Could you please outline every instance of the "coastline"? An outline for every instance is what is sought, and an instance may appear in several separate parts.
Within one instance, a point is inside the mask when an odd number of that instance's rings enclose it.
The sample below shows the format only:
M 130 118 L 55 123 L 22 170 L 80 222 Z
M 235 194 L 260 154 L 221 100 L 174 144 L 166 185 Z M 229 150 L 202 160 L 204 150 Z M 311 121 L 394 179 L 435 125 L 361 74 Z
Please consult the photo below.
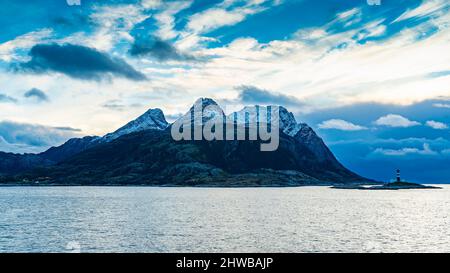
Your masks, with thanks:
M 314 183 L 308 184 L 288 185 L 284 184 L 262 185 L 233 185 L 213 184 L 191 185 L 165 184 L 158 185 L 146 184 L 88 184 L 90 185 L 82 184 L 55 184 L 53 183 L 49 184 L 17 183 L 0 183 L 0 187 L 149 187 L 172 188 L 176 187 L 185 188 L 287 188 L 306 187 L 310 186 L 315 187 L 315 186 L 322 187 L 330 187 L 337 186 L 336 183 Z M 380 185 L 380 183 L 374 183 L 372 184 L 363 184 L 366 185 Z
M 434 186 L 430 186 L 436 184 L 423 184 L 407 182 L 392 182 L 390 183 L 386 183 L 379 185 L 374 185 L 370 186 L 366 185 L 347 185 L 339 186 L 335 185 L 330 188 L 339 189 L 345 189 L 366 190 L 392 190 L 413 189 L 442 189 L 442 187 Z
M 249 183 L 225 184 L 221 182 L 213 183 L 203 183 L 199 184 L 183 183 L 152 184 L 148 183 L 136 184 L 100 183 L 92 183 L 88 184 L 76 183 L 38 183 L 32 182 L 22 183 L 12 182 L 0 183 L 0 187 L 144 187 L 167 188 L 286 188 L 309 187 L 328 187 L 331 189 L 364 190 L 390 190 L 413 189 L 443 189 L 437 185 L 444 185 L 447 183 L 432 184 L 404 183 L 401 185 L 395 185 L 395 183 L 386 183 L 374 181 L 375 182 L 366 182 L 358 183 L 352 182 L 347 184 L 343 183 L 324 182 L 322 183 L 315 182 L 307 183 L 294 183 L 290 184 L 282 183 L 265 184 Z

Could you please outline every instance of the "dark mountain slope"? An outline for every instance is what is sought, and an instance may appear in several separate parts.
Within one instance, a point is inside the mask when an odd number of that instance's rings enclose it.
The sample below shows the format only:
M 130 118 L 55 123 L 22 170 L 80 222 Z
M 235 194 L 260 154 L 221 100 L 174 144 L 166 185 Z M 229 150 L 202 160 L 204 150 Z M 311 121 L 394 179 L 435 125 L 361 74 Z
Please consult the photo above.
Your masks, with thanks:
M 5 175 L 10 175 L 22 172 L 30 169 L 36 166 L 48 166 L 53 164 L 53 162 L 45 159 L 37 155 L 33 154 L 17 154 L 0 152 L 0 176 Z
M 33 180 L 39 177 L 49 177 L 45 183 L 96 185 L 114 184 L 125 185 L 193 185 L 240 186 L 275 185 L 286 186 L 325 183 L 342 183 L 359 181 L 363 182 L 367 180 L 341 167 L 321 161 L 303 144 L 294 138 L 282 133 L 278 150 L 271 152 L 260 152 L 260 141 L 174 141 L 171 136 L 169 130 L 147 130 L 141 132 L 125 135 L 109 143 L 98 145 L 52 167 L 39 169 L 20 177 Z
M 38 181 L 43 184 L 82 185 L 171 185 L 236 186 L 293 186 L 297 185 L 366 182 L 370 181 L 351 172 L 339 163 L 320 137 L 307 124 L 297 123 L 293 114 L 283 107 L 272 106 L 251 106 L 226 116 L 218 104 L 214 100 L 200 98 L 188 112 L 172 125 L 168 125 L 161 110 L 151 109 L 136 119 L 114 132 L 103 137 L 88 137 L 70 140 L 63 145 L 49 150 L 38 155 L 26 155 L 0 154 L 0 169 L 10 169 L 9 175 L 23 172 L 7 181 L 31 183 Z M 261 140 L 176 141 L 172 138 L 171 127 L 181 123 L 201 130 L 207 121 L 230 123 L 242 127 L 268 122 L 268 120 L 259 120 L 268 109 L 270 111 L 277 107 L 280 138 L 279 147 L 274 151 L 261 151 Z M 195 120 L 194 109 L 202 112 Z
M 38 154 L 28 154 L 24 155 L 20 154 L 9 154 L 0 152 L 0 174 L 15 174 L 38 167 L 53 165 L 81 152 L 100 144 L 109 142 L 123 135 L 150 129 L 163 130 L 167 128 L 168 124 L 162 111 L 156 108 L 157 109 L 150 109 L 140 116 L 117 130 L 102 137 L 94 136 L 88 136 L 81 138 L 75 138 L 71 139 L 59 146 L 50 148 L 46 151 Z
M 93 136 L 89 136 L 81 138 L 74 138 L 69 140 L 61 146 L 56 147 L 52 147 L 46 151 L 37 155 L 40 157 L 55 163 L 59 162 L 83 151 L 96 145 L 96 141 L 101 138 Z

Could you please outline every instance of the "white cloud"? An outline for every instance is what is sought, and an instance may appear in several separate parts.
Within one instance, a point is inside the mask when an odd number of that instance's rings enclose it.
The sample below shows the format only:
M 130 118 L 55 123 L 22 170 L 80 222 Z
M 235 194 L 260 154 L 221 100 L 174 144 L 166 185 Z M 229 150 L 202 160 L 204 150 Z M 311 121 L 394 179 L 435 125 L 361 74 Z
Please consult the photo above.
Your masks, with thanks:
M 131 42 L 133 39 L 129 33 L 136 24 L 146 19 L 148 16 L 144 14 L 140 6 L 134 5 L 119 5 L 117 6 L 102 6 L 97 8 L 96 12 L 91 15 L 91 19 L 101 27 L 94 33 L 93 37 L 87 37 L 83 44 L 102 50 L 111 50 L 115 44 L 125 41 Z
M 440 108 L 450 108 L 450 104 L 437 103 L 432 105 L 435 107 Z
M 374 122 L 377 126 L 378 125 L 393 127 L 405 127 L 403 128 L 410 127 L 420 125 L 420 123 L 416 121 L 412 121 L 400 115 L 390 114 L 385 116 L 381 117 Z
M 424 145 L 423 143 L 423 149 L 413 148 L 404 148 L 396 150 L 397 149 L 390 149 L 378 148 L 372 153 L 376 154 L 380 154 L 388 156 L 396 156 L 417 155 L 436 155 L 439 153 L 437 152 L 432 150 L 429 144 L 425 143 Z
M 234 25 L 244 20 L 247 16 L 261 12 L 268 8 L 261 6 L 268 0 L 250 0 L 246 1 L 245 5 L 234 8 L 229 8 L 237 1 L 233 0 L 226 0 L 215 7 L 203 11 L 192 15 L 189 19 L 187 26 L 187 31 L 198 34 L 207 32 L 225 26 Z M 272 5 L 277 5 L 280 3 L 273 0 Z
M 113 49 L 116 43 L 120 43 L 120 51 L 132 40 L 127 31 L 135 24 L 150 16 L 156 18 L 158 30 L 156 34 L 168 35 L 164 38 L 175 37 L 177 48 L 184 50 L 189 48 L 193 54 L 211 59 L 206 63 L 183 65 L 162 64 L 156 65 L 148 60 L 127 58 L 128 62 L 146 74 L 152 82 L 140 83 L 116 80 L 112 83 L 90 83 L 43 75 L 22 75 L 0 72 L 0 90 L 11 96 L 36 86 L 49 92 L 52 98 L 49 107 L 0 104 L 1 117 L 32 123 L 59 124 L 63 123 L 81 129 L 88 134 L 101 134 L 111 131 L 139 114 L 149 107 L 162 107 L 166 113 L 184 112 L 196 98 L 202 96 L 233 99 L 236 95 L 234 86 L 249 85 L 260 86 L 302 100 L 308 106 L 302 107 L 301 112 L 365 102 L 372 102 L 405 105 L 449 95 L 450 76 L 431 78 L 425 76 L 432 72 L 448 70 L 450 55 L 441 52 L 450 52 L 450 29 L 448 25 L 449 15 L 440 15 L 432 21 L 440 26 L 438 31 L 425 39 L 416 40 L 421 31 L 416 27 L 408 28 L 389 38 L 360 44 L 354 40 L 361 30 L 369 30 L 359 38 L 383 34 L 385 30 L 382 22 L 377 19 L 362 26 L 339 33 L 327 33 L 330 26 L 318 27 L 300 31 L 290 38 L 261 43 L 251 38 L 241 38 L 223 47 L 209 48 L 203 45 L 202 41 L 215 39 L 197 34 L 187 28 L 181 31 L 175 30 L 175 16 L 185 5 L 168 7 L 175 1 L 162 1 L 148 1 L 142 5 L 156 10 L 144 13 L 141 6 L 129 7 L 118 5 L 123 10 L 111 10 L 111 16 L 98 14 L 93 17 L 100 19 L 104 15 L 106 24 L 93 34 L 79 33 L 71 37 L 71 41 L 104 50 Z M 142 101 L 142 108 L 128 109 L 121 114 L 101 107 L 106 101 L 118 98 L 125 99 L 135 95 L 158 96 Z M 231 6 L 225 10 L 247 16 L 259 7 L 241 7 L 249 9 L 248 14 Z M 216 22 L 212 25 L 198 24 L 197 29 L 215 28 L 224 23 Z M 355 10 L 347 14 L 348 19 L 359 16 Z M 435 104 L 436 107 L 450 107 L 446 104 Z M 346 47 L 336 48 L 344 42 Z M 179 1 L 188 5 L 190 1 Z M 99 8 L 97 12 L 108 12 Z M 214 8 L 225 9 L 219 5 Z
M 354 8 L 337 14 L 336 17 L 336 19 L 332 23 L 337 22 L 341 23 L 345 26 L 343 27 L 348 27 L 355 24 L 360 22 L 362 18 L 362 13 L 360 8 Z
M 440 129 L 440 130 L 444 129 L 448 129 L 448 126 L 444 123 L 436 121 L 430 120 L 426 122 L 426 125 L 434 129 Z
M 160 7 L 162 4 L 162 0 L 142 0 L 141 3 L 144 9 L 154 9 Z
M 191 17 L 187 26 L 188 29 L 196 33 L 202 33 L 210 31 L 219 28 L 219 27 L 233 25 L 237 23 L 242 21 L 247 15 L 256 12 L 251 9 L 238 9 L 231 11 L 224 9 L 216 8 L 212 8 L 203 12 L 195 14 Z
M 17 54 L 16 56 L 15 51 L 19 49 L 28 49 L 32 47 L 37 43 L 45 40 L 50 37 L 53 33 L 51 29 L 44 29 L 35 31 L 19 36 L 14 39 L 1 44 L 0 45 L 0 60 L 7 62 L 21 58 Z
M 361 12 L 362 11 L 358 8 L 354 8 L 337 14 L 336 17 L 338 19 L 343 20 L 347 20 L 356 15 L 360 14 Z
M 331 120 L 324 121 L 317 126 L 321 129 L 334 129 L 346 131 L 356 131 L 368 129 L 366 127 L 354 124 L 350 122 L 340 119 L 329 119 Z
M 143 21 L 151 16 L 156 20 L 158 28 L 154 34 L 163 39 L 170 39 L 175 38 L 178 34 L 174 29 L 175 22 L 174 15 L 184 9 L 190 6 L 191 1 L 176 1 L 166 2 L 159 0 L 143 0 L 140 5 L 134 4 L 110 5 L 99 5 L 94 7 L 94 11 L 89 18 L 99 26 L 91 35 L 84 32 L 78 32 L 57 41 L 58 42 L 80 43 L 84 45 L 106 51 L 112 50 L 115 45 L 125 42 L 131 43 L 135 39 L 129 34 L 135 25 Z M 148 13 L 151 9 L 153 14 Z
M 229 81 L 241 81 L 235 84 L 257 84 L 295 96 L 306 101 L 315 108 L 329 107 L 334 104 L 342 105 L 366 102 L 377 102 L 401 105 L 406 105 L 448 94 L 446 86 L 450 85 L 450 77 L 426 78 L 429 72 L 447 70 L 450 56 L 443 56 L 439 52 L 450 51 L 449 28 L 444 28 L 426 39 L 416 40 L 418 33 L 416 29 L 408 29 L 386 40 L 359 44 L 353 38 L 368 27 L 372 31 L 366 31 L 363 38 L 382 34 L 385 30 L 381 20 L 376 20 L 358 28 L 337 34 L 327 33 L 327 27 L 309 29 L 297 33 L 292 40 L 274 41 L 267 43 L 257 43 L 251 47 L 236 47 L 235 41 L 226 47 L 202 50 L 206 55 L 220 56 L 202 70 L 202 74 L 214 77 L 220 72 L 230 75 Z M 346 47 L 332 50 L 345 42 Z M 430 59 L 430 55 L 440 55 Z
M 148 17 L 144 12 L 143 6 L 124 4 L 111 6 L 103 5 L 94 7 L 94 12 L 90 15 L 90 19 L 98 26 L 93 33 L 87 33 L 83 31 L 74 33 L 60 39 L 55 39 L 54 42 L 61 43 L 66 43 L 79 44 L 97 49 L 103 51 L 112 51 L 116 45 L 125 42 L 131 43 L 134 39 L 130 34 L 130 32 L 136 24 L 140 23 Z
M 173 2 L 166 2 L 161 11 L 155 14 L 153 18 L 157 21 L 158 29 L 155 33 L 155 35 L 162 39 L 166 40 L 175 38 L 179 35 L 178 31 L 174 30 L 175 24 L 175 15 L 181 11 L 189 7 L 192 3 L 192 1 L 175 1 Z
M 419 18 L 436 15 L 441 15 L 446 12 L 444 7 L 447 7 L 447 0 L 426 0 L 428 1 L 423 1 L 423 3 L 419 6 L 413 9 L 408 10 L 395 19 L 393 22 L 399 22 L 408 19 L 415 18 Z

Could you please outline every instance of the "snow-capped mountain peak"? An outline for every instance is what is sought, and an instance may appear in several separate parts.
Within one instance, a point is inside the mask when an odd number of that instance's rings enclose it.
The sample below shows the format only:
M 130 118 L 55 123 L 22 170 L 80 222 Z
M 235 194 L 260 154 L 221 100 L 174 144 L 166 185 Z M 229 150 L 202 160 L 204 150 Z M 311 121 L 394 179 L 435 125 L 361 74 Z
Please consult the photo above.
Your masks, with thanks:
M 224 112 L 222 108 L 212 99 L 208 98 L 199 98 L 190 109 L 187 113 L 180 118 L 179 121 L 183 121 L 187 120 L 195 124 L 204 124 L 208 121 L 215 119 L 217 117 L 224 117 Z M 196 118 L 198 114 L 202 119 L 197 121 Z M 200 111 L 202 112 L 195 113 L 195 111 Z
M 123 135 L 150 129 L 163 130 L 167 128 L 168 124 L 163 113 L 161 109 L 157 108 L 153 109 L 150 109 L 142 115 L 136 119 L 128 123 L 114 132 L 106 135 L 102 138 L 102 142 L 108 142 L 113 140 Z
M 200 104 L 204 107 L 210 106 L 213 105 L 217 105 L 218 107 L 217 101 L 216 103 L 213 99 L 209 98 L 202 98 L 204 97 L 200 98 L 195 101 L 193 106 L 192 107 L 195 105 L 199 105 Z
M 298 124 L 292 112 L 290 112 L 285 108 L 281 106 L 279 107 L 280 127 L 286 135 L 294 136 L 301 130 L 302 126 L 301 124 Z
M 294 136 L 300 130 L 302 126 L 296 122 L 294 115 L 285 108 L 281 106 L 262 106 L 256 105 L 254 106 L 245 106 L 242 110 L 232 113 L 227 116 L 227 120 L 239 124 L 247 124 L 254 123 L 258 122 L 259 117 L 259 113 L 264 112 L 268 114 L 270 110 L 269 111 L 268 107 L 274 108 L 278 108 L 279 112 L 279 125 L 283 132 L 291 136 Z

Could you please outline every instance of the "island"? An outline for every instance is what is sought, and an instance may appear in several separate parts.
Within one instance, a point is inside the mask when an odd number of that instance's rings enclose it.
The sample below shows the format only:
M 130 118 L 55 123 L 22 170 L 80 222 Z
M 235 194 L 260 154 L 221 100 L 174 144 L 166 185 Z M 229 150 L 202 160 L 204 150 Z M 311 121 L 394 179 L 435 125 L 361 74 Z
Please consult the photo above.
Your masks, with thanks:
M 441 187 L 431 186 L 408 182 L 389 182 L 391 183 L 387 183 L 380 185 L 368 186 L 355 184 L 351 185 L 335 185 L 330 188 L 339 189 L 348 189 L 369 190 L 390 190 L 411 189 L 442 189 Z
M 440 187 L 424 185 L 416 183 L 402 181 L 400 177 L 400 171 L 401 170 L 397 169 L 397 174 L 396 181 L 394 182 L 390 182 L 382 184 L 369 186 L 367 185 L 355 184 L 335 185 L 330 188 L 339 189 L 348 189 L 369 190 L 389 190 L 412 189 L 443 189 Z
M 376 182 L 353 172 L 340 163 L 322 139 L 310 126 L 303 122 L 297 122 L 293 113 L 282 106 L 247 106 L 238 111 L 226 115 L 222 108 L 211 98 L 199 98 L 186 113 L 173 123 L 169 123 L 165 118 L 163 111 L 157 108 L 150 109 L 140 116 L 114 131 L 103 136 L 89 136 L 71 139 L 60 146 L 51 148 L 39 154 L 22 154 L 0 153 L 0 186 L 20 185 L 41 186 L 129 186 L 226 187 L 279 187 L 331 185 L 342 184 L 371 184 Z M 260 114 L 272 112 L 274 108 L 278 112 L 276 122 L 278 133 L 276 138 L 278 145 L 276 149 L 267 152 L 260 148 L 269 142 L 261 137 L 250 138 L 250 133 L 263 124 L 272 125 L 270 118 L 263 123 L 259 119 Z M 212 123 L 224 132 L 229 128 L 233 128 L 227 139 L 225 134 L 209 139 L 202 136 L 198 139 L 190 139 L 197 132 L 202 134 Z M 238 137 L 238 128 L 244 137 Z M 179 134 L 186 131 L 188 137 Z

